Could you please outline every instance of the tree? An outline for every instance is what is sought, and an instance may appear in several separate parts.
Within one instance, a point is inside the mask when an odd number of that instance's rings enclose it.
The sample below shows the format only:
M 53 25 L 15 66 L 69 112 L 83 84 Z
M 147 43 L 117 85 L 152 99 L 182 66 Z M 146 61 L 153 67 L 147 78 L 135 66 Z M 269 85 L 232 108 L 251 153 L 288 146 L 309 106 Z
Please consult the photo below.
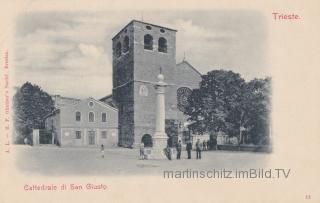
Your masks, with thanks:
M 199 89 L 194 89 L 189 99 L 189 103 L 184 112 L 189 115 L 189 119 L 192 123 L 189 127 L 190 130 L 201 134 L 205 132 L 216 132 L 221 131 L 231 136 L 235 136 L 239 134 L 239 127 L 241 112 L 241 102 L 245 81 L 237 74 L 231 71 L 219 70 L 214 70 L 202 76 Z
M 33 85 L 29 82 L 27 82 L 19 88 L 13 98 L 14 114 L 14 120 L 15 130 L 18 136 L 16 138 L 15 142 L 19 144 L 23 143 L 24 138 L 27 138 L 32 141 L 31 137 L 32 129 L 39 129 L 44 128 L 44 117 L 50 113 L 54 110 L 54 104 L 52 99 L 50 95 L 42 90 L 39 86 Z
M 230 137 L 237 137 L 240 143 L 249 143 L 260 144 L 267 143 L 269 132 L 269 116 L 270 110 L 271 78 L 261 79 L 255 79 L 247 83 L 245 81 L 240 75 L 231 71 L 219 70 L 214 70 L 202 76 L 199 89 L 194 89 L 190 95 L 188 104 L 183 112 L 189 116 L 188 120 L 191 121 L 189 129 L 197 133 L 216 133 L 220 131 L 226 134 Z
M 268 77 L 264 79 L 254 79 L 247 83 L 246 86 L 244 97 L 242 105 L 242 109 L 244 110 L 243 123 L 246 133 L 246 138 L 244 141 L 248 143 L 261 144 L 268 144 L 269 142 L 270 126 L 271 98 L 271 78 Z

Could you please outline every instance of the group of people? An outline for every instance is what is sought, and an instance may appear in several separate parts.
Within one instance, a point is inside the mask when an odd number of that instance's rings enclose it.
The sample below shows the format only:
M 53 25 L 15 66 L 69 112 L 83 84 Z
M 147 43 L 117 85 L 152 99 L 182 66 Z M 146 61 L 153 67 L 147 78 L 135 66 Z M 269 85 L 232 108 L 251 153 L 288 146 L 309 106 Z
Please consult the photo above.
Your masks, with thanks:
M 203 140 L 203 144 L 202 142 L 203 147 L 202 145 L 203 151 L 211 150 L 210 149 L 210 140 L 205 141 L 207 140 Z
M 201 159 L 201 151 L 203 150 L 203 146 L 201 142 L 200 143 L 200 139 L 198 139 L 195 145 L 196 149 L 196 159 Z M 187 155 L 188 159 L 191 159 L 192 146 L 192 142 L 189 140 L 188 142 L 187 140 L 186 147 Z M 178 161 L 181 157 L 181 152 L 182 148 L 181 141 L 180 139 L 176 145 L 177 155 L 177 156 Z M 169 160 L 171 160 L 171 152 L 169 156 L 170 157 Z
M 202 143 L 201 144 L 200 139 L 198 139 L 195 145 L 196 149 L 196 159 L 201 159 L 201 152 L 203 148 Z M 192 143 L 190 140 L 187 143 L 186 148 L 188 156 L 188 159 L 191 159 Z
M 198 139 L 195 145 L 196 149 L 196 159 L 201 159 L 201 151 L 204 151 L 209 150 L 210 143 L 209 142 L 204 140 L 201 144 L 200 139 Z M 177 152 L 176 160 L 177 158 L 178 160 L 182 157 L 181 156 L 182 147 L 181 140 L 179 140 L 175 147 Z M 192 142 L 189 140 L 188 142 L 187 140 L 186 147 L 187 155 L 188 159 L 191 159 L 191 152 L 193 148 Z M 140 159 L 147 159 L 147 157 L 145 153 L 145 150 L 144 143 L 141 143 L 140 146 Z M 173 149 L 168 146 L 167 147 L 165 150 L 165 153 L 169 160 L 171 160 L 172 159 Z M 104 147 L 103 143 L 100 147 L 101 155 L 102 158 L 104 158 Z
M 209 141 L 207 142 L 205 141 L 201 142 L 200 139 L 198 139 L 195 145 L 196 149 L 196 159 L 201 159 L 201 151 L 204 150 L 208 150 L 208 146 Z M 191 154 L 193 147 L 191 140 L 187 141 L 186 146 L 187 155 L 188 159 L 191 159 Z M 181 159 L 181 155 L 182 147 L 181 140 L 179 140 L 175 147 L 177 152 L 176 159 Z M 140 159 L 147 159 L 145 152 L 145 150 L 144 143 L 141 143 L 140 146 Z M 171 160 L 172 158 L 173 152 L 173 148 L 167 146 L 166 150 L 165 148 L 165 153 L 168 159 Z

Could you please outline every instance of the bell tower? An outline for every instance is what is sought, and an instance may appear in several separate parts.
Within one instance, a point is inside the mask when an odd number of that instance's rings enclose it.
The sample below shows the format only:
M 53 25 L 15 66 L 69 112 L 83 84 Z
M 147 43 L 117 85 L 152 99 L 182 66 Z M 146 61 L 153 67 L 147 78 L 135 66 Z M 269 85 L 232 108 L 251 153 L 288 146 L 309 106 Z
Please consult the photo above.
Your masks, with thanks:
M 155 105 L 156 99 L 156 93 L 154 89 L 160 69 L 166 79 L 165 83 L 174 84 L 176 61 L 176 30 L 139 21 L 133 20 L 127 25 L 112 39 L 113 57 L 113 98 L 118 107 L 119 133 L 119 145 L 125 147 L 137 147 L 143 139 L 146 145 L 152 145 L 152 139 L 149 137 L 155 133 L 156 111 Z M 166 111 L 166 119 L 176 119 L 177 115 L 176 86 L 173 85 L 167 88 L 165 105 Z

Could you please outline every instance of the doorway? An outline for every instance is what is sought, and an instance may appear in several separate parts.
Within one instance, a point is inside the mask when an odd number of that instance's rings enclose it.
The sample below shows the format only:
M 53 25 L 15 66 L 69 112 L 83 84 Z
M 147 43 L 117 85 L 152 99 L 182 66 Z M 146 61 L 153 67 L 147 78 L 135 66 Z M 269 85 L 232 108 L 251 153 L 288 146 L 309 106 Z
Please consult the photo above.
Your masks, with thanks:
M 152 147 L 153 146 L 152 139 L 151 135 L 149 134 L 144 134 L 142 137 L 141 142 L 144 143 L 144 147 Z
M 88 137 L 89 145 L 95 145 L 95 131 L 88 131 Z

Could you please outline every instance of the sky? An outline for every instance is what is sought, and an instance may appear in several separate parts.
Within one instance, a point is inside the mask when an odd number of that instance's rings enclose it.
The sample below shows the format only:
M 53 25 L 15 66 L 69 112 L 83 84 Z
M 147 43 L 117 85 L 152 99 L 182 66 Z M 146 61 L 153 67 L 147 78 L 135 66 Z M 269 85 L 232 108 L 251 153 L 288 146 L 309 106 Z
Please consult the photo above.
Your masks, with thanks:
M 40 12 L 26 13 L 19 16 L 16 21 L 14 66 L 15 64 L 15 86 L 20 86 L 27 81 L 37 85 L 50 94 L 58 94 L 62 96 L 77 98 L 83 98 L 92 97 L 98 99 L 112 93 L 112 37 L 133 19 L 163 26 L 178 30 L 176 37 L 176 60 L 178 64 L 184 58 L 203 74 L 216 69 L 222 69 L 231 70 L 239 74 L 247 80 L 269 76 L 268 57 L 268 33 L 267 26 L 264 16 L 257 11 L 243 10 L 239 11 L 235 10 L 187 11 L 178 10 L 156 11 L 120 10 L 122 11 L 76 12 Z

